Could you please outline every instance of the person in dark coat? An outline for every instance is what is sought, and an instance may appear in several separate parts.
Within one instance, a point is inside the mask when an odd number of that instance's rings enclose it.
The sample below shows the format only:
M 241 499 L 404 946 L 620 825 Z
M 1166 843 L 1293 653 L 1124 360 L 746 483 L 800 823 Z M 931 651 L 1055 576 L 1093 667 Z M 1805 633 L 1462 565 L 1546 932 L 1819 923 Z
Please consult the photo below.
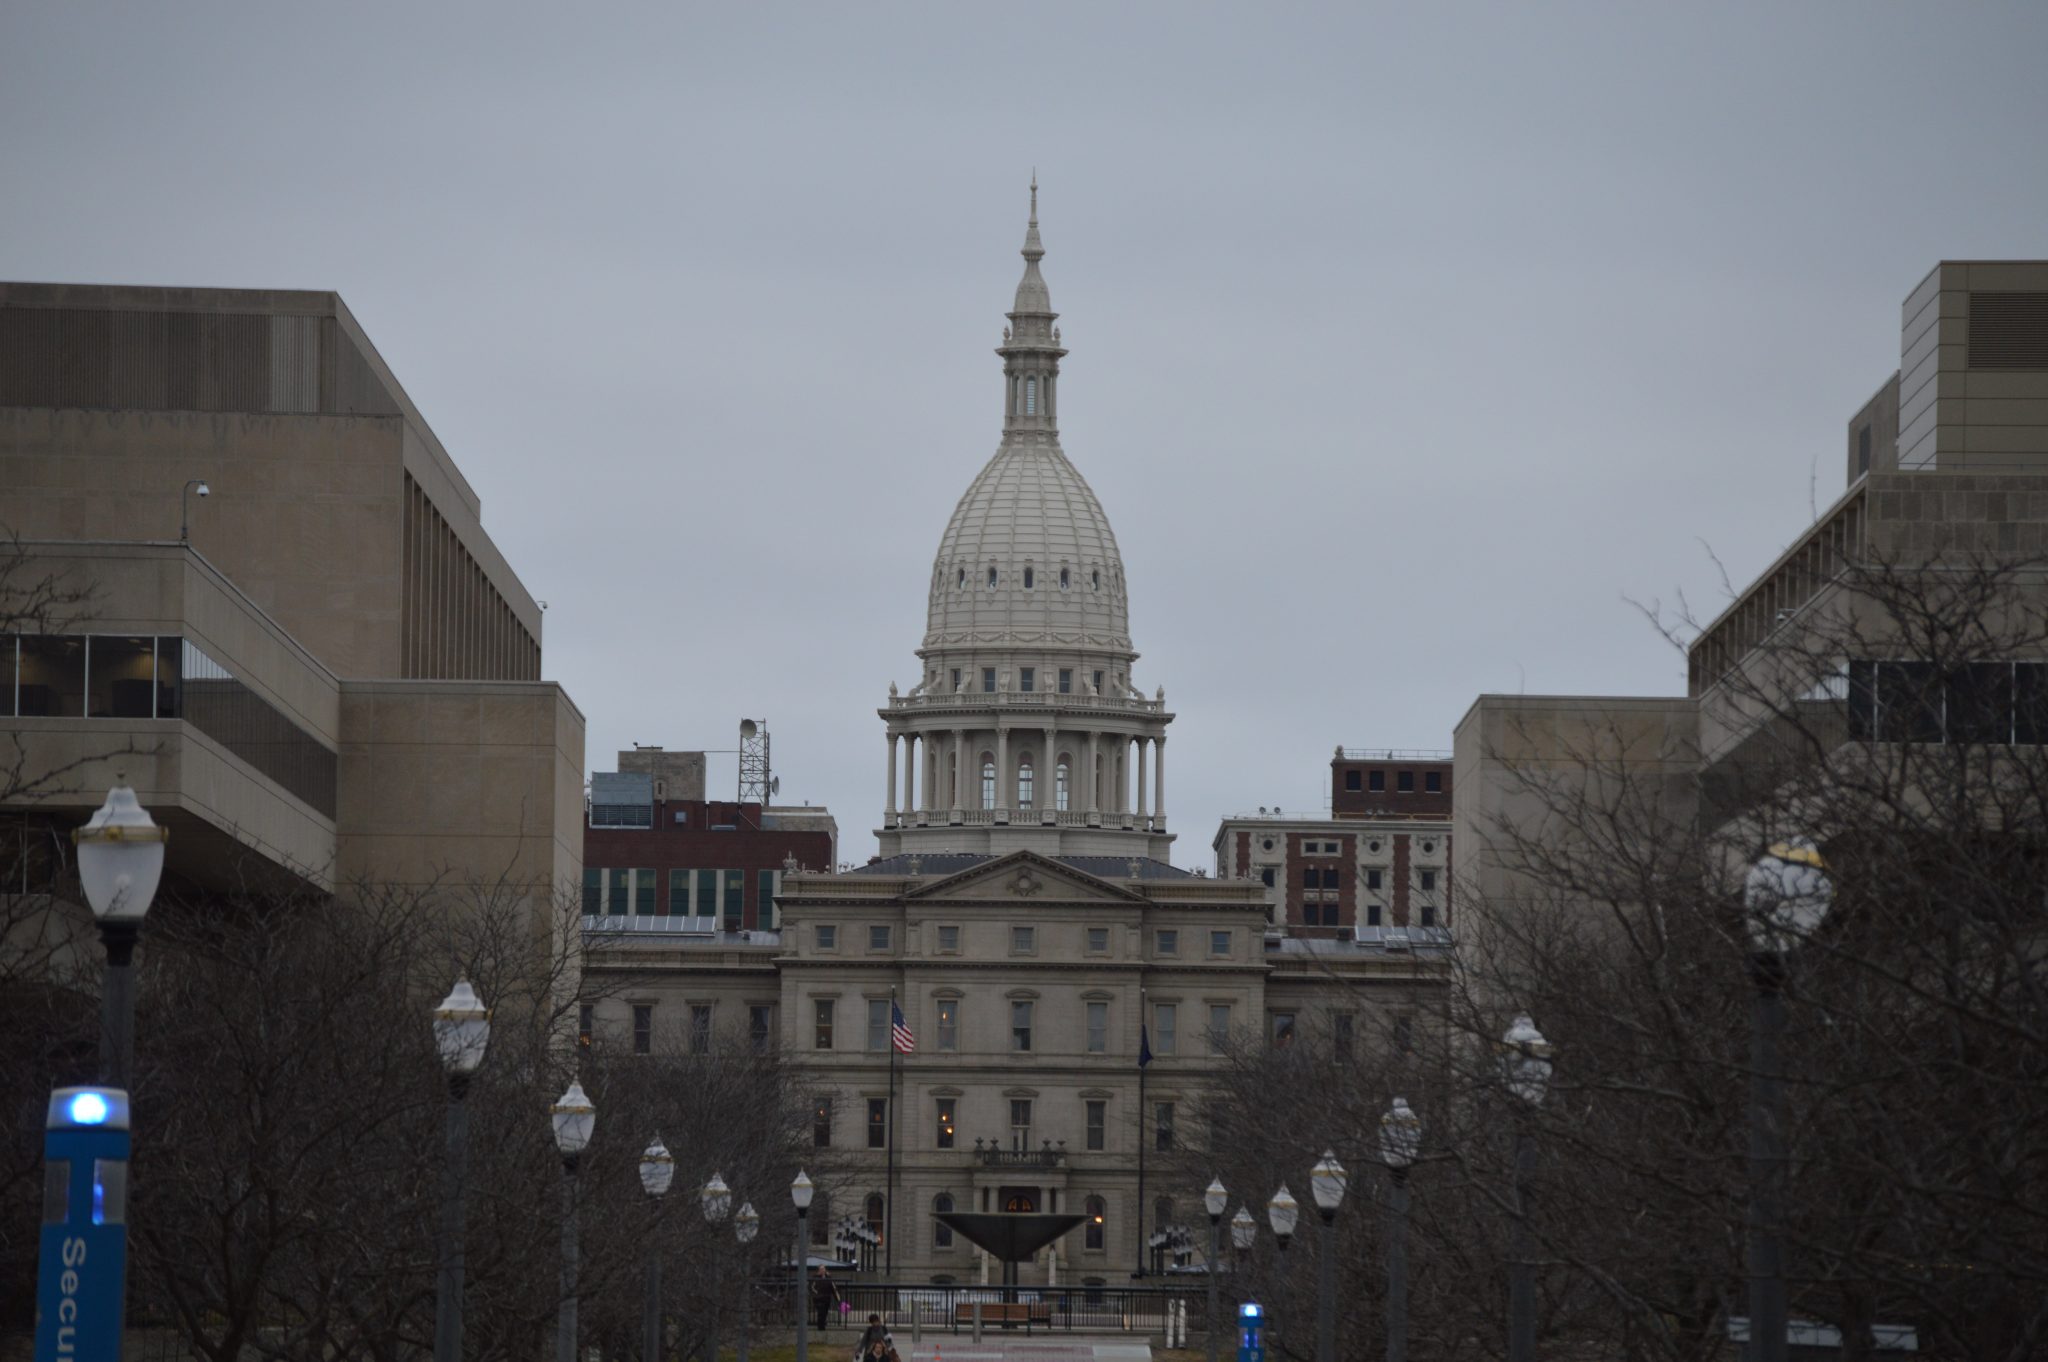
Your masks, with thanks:
M 827 1328 L 828 1320 L 839 1300 L 839 1293 L 826 1267 L 821 1264 L 811 1282 L 810 1289 L 815 1326 L 821 1332 Z

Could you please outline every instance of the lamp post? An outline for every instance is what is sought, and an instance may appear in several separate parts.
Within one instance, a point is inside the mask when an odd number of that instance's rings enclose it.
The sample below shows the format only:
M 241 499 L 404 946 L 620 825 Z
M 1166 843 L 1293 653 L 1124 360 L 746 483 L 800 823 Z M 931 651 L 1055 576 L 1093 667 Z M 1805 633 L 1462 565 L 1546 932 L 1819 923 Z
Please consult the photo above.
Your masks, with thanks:
M 795 1265 L 796 1362 L 808 1362 L 807 1341 L 808 1314 L 806 1296 L 809 1286 L 807 1267 L 807 1218 L 814 1194 L 814 1184 L 800 1169 L 789 1188 L 797 1217 Z
M 1543 1101 L 1552 1068 L 1552 1048 L 1526 1014 L 1517 1016 L 1501 1041 L 1503 1073 L 1507 1089 L 1519 1101 L 1523 1117 L 1516 1123 L 1514 1184 L 1515 1212 L 1512 1226 L 1509 1295 L 1509 1362 L 1535 1362 L 1534 1282 L 1528 1221 L 1529 1184 L 1534 1172 L 1535 1150 L 1531 1118 Z
M 1280 1256 L 1275 1295 L 1281 1294 L 1280 1289 L 1286 1278 L 1286 1252 L 1298 1222 L 1299 1205 L 1284 1183 L 1268 1202 L 1267 1209 L 1268 1222 L 1276 1237 Z
M 1387 1267 L 1386 1362 L 1407 1362 L 1407 1265 L 1406 1242 L 1409 1201 L 1408 1171 L 1418 1154 L 1424 1127 L 1403 1097 L 1396 1096 L 1381 1120 L 1381 1156 L 1391 1175 L 1390 1214 L 1388 1232 Z
M 575 1080 L 550 1109 L 553 1133 L 563 1166 L 560 1284 L 557 1325 L 557 1362 L 574 1362 L 577 1345 L 578 1269 L 579 1265 L 577 1179 L 581 1156 L 594 1130 L 595 1110 L 579 1082 Z
M 1241 1204 L 1237 1212 L 1230 1221 L 1232 1245 L 1237 1254 L 1241 1256 L 1250 1250 L 1254 1242 L 1256 1231 L 1256 1221 L 1246 1206 Z
M 189 543 L 189 497 L 195 491 L 200 498 L 205 499 L 210 495 L 210 488 L 204 479 L 191 479 L 186 482 L 181 493 L 181 521 L 180 544 Z
M 660 1362 L 663 1350 L 663 1331 L 661 1313 L 661 1267 L 658 1224 L 660 1207 L 673 1179 L 674 1167 L 670 1153 L 658 1135 L 644 1152 L 638 1168 L 641 1183 L 656 1213 L 657 1231 L 649 1235 L 643 1298 L 643 1347 L 642 1362 Z
M 86 824 L 73 830 L 81 884 L 98 927 L 107 960 L 102 986 L 101 1071 L 103 1083 L 126 1090 L 130 1084 L 133 1049 L 134 980 L 132 958 L 144 917 L 151 905 L 161 877 L 167 830 L 156 825 L 125 784 L 116 784 Z
M 1210 1233 L 1206 1271 L 1208 1286 L 1206 1330 L 1208 1341 L 1208 1362 L 1218 1362 L 1219 1306 L 1218 1263 L 1220 1252 L 1220 1228 L 1227 1205 L 1227 1191 L 1219 1178 L 1212 1178 L 1211 1184 L 1205 1189 L 1204 1202 L 1210 1225 Z
M 1334 1362 L 1334 1312 L 1336 1247 L 1334 1229 L 1336 1212 L 1344 1196 L 1348 1179 L 1347 1174 L 1331 1150 L 1327 1150 L 1311 1172 L 1312 1193 L 1323 1227 L 1320 1239 L 1317 1362 Z
M 461 1362 L 463 1326 L 465 1192 L 468 1114 L 465 1099 L 471 1077 L 482 1061 L 489 1040 L 490 1014 L 466 978 L 458 978 L 450 993 L 433 1011 L 433 1031 L 447 1079 L 448 1104 L 446 1114 L 442 1213 L 438 1258 L 434 1362 Z
M 1822 855 L 1811 839 L 1796 838 L 1773 844 L 1750 869 L 1743 886 L 1750 948 L 1748 960 L 1754 991 L 1749 1111 L 1748 1115 L 1750 1196 L 1748 1209 L 1749 1337 L 1747 1356 L 1754 1362 L 1783 1362 L 1787 1355 L 1788 1312 L 1783 1262 L 1783 1218 L 1786 1189 L 1785 1117 L 1779 1072 L 1788 956 L 1820 927 L 1833 901 L 1833 884 Z
M 742 1249 L 742 1288 L 739 1299 L 740 1311 L 737 1362 L 748 1362 L 749 1351 L 751 1272 L 751 1245 L 758 1233 L 760 1216 L 749 1203 L 743 1203 L 735 1218 L 735 1236 Z
M 732 1196 L 720 1173 L 716 1172 L 700 1191 L 701 1208 L 706 1222 L 716 1231 L 730 1213 Z M 710 1325 L 706 1362 L 718 1362 L 719 1309 L 721 1304 L 723 1255 L 713 1250 L 710 1263 L 712 1283 L 710 1313 Z

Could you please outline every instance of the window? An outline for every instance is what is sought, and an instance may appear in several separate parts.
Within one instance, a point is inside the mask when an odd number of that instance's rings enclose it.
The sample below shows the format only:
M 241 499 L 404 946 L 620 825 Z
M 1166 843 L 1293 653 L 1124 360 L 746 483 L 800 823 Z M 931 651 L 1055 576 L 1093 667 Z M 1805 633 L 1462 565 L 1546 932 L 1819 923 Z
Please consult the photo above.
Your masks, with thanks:
M 1208 1009 L 1209 1017 L 1209 1046 L 1211 1054 L 1222 1054 L 1227 1050 L 1231 1024 L 1231 1007 L 1227 1004 L 1211 1004 Z
M 871 998 L 866 1001 L 866 1049 L 875 1054 L 885 1052 L 890 1048 L 891 1032 L 890 1000 L 886 998 Z
M 1334 1054 L 1340 1058 L 1347 1058 L 1351 1055 L 1354 1032 L 1354 1015 L 1349 1012 L 1339 1012 L 1332 1015 L 1332 1044 Z
M 1035 668 L 1027 667 L 1021 667 L 1019 671 L 1020 690 L 1026 693 L 1035 692 Z M 1027 568 L 1027 580 L 1029 571 Z
M 1109 949 L 1109 929 L 1105 927 L 1089 927 L 1086 932 L 1086 949 L 1089 954 L 1106 954 Z
M 1382 887 L 1382 871 L 1378 869 L 1370 869 L 1366 872 L 1367 878 L 1367 890 L 1372 891 L 1379 891 Z
M 1027 1000 L 1012 1000 L 1011 1007 L 1012 1050 L 1019 1052 L 1029 1052 L 1032 1048 L 1033 1003 Z
M 886 1098 L 868 1098 L 867 1102 L 866 1147 L 870 1149 L 886 1148 L 887 1136 L 888 1103 Z
M 955 1143 L 955 1119 L 957 1103 L 957 1098 L 948 1097 L 936 1099 L 936 1149 L 952 1149 Z
M 962 678 L 962 669 L 953 667 L 950 672 L 951 691 L 956 693 L 961 690 Z
M 814 928 L 815 948 L 819 951 L 832 951 L 836 949 L 836 926 L 830 925 L 818 925 Z
M 986 583 L 987 589 L 992 590 L 996 587 L 998 580 L 998 570 L 996 566 L 992 565 L 987 569 L 987 579 Z
M 1160 929 L 1156 931 L 1155 942 L 1156 955 L 1169 956 L 1177 955 L 1178 943 L 1177 929 Z
M 1273 887 L 1275 883 L 1275 868 L 1270 866 L 1262 869 L 1260 873 L 1262 883 L 1267 887 Z
M 1037 415 L 1037 378 L 1028 376 L 1025 383 L 1025 415 Z
M 1436 912 L 1433 905 L 1425 903 L 1420 908 L 1420 925 L 1424 927 L 1431 927 L 1435 926 Z
M 723 916 L 725 930 L 736 931 L 742 929 L 744 914 L 744 872 L 735 870 L 724 872 Z
M 587 867 L 584 873 L 582 912 L 586 916 L 596 916 L 602 913 L 603 889 L 602 869 Z M 12 641 L 0 642 L 0 649 L 11 647 Z M 11 694 L 2 697 L 11 704 Z
M 934 1220 L 933 1248 L 937 1249 L 951 1248 L 953 1242 L 953 1230 L 941 1220 Z M 935 1215 L 950 1213 L 954 1210 L 954 1200 L 949 1193 L 940 1193 L 933 1200 L 933 1210 Z M 950 1147 L 950 1140 L 945 1147 Z
M 777 926 L 775 906 L 775 889 L 776 879 L 780 872 L 771 870 L 759 870 L 757 874 L 757 926 L 765 930 L 772 930 Z
M 965 571 L 963 566 L 957 570 L 956 589 L 964 589 L 965 579 Z
M 766 1004 L 749 1005 L 749 1036 L 751 1048 L 755 1054 L 768 1054 L 773 1047 L 773 1006 Z
M 1433 771 L 1425 773 L 1425 791 L 1429 793 L 1442 793 L 1442 776 L 1441 772 Z
M 991 809 L 995 808 L 996 788 L 996 769 L 992 759 L 985 755 L 983 759 L 982 772 L 982 808 Z
M 1085 1102 L 1085 1148 L 1090 1151 L 1104 1151 L 1106 1147 L 1106 1100 L 1092 1099 Z
M 1436 887 L 1436 872 L 1432 870 L 1421 870 L 1420 875 L 1420 889 L 1426 893 L 1433 892 Z
M 1154 1123 L 1155 1149 L 1160 1152 L 1171 1152 L 1174 1148 L 1174 1104 L 1169 1102 L 1155 1103 Z
M 681 869 L 672 869 L 669 873 L 668 896 L 668 913 L 672 916 L 690 916 L 690 892 L 689 887 L 690 871 Z M 586 871 L 586 898 L 588 891 L 589 877 Z
M 1867 424 L 1859 429 L 1857 439 L 1857 472 L 1859 476 L 1868 472 L 1870 467 L 1872 446 L 1872 427 Z
M 1156 1053 L 1163 1055 L 1174 1055 L 1177 1050 L 1177 1005 L 1163 1003 L 1155 1005 L 1153 1040 Z
M 994 693 L 996 689 L 996 668 L 983 668 L 982 673 L 982 689 L 984 693 Z
M 1341 871 L 1337 868 L 1332 867 L 1323 869 L 1322 876 L 1322 887 L 1326 890 L 1336 890 L 1340 888 L 1341 882 Z
M 960 1001 L 953 998 L 942 998 L 936 1002 L 936 1048 L 941 1051 L 956 1051 L 958 1046 L 958 1024 Z
M 1034 589 L 1034 568 L 1028 565 L 1023 570 L 1023 585 L 1026 590 Z M 1031 689 L 1026 684 L 1025 689 Z
M 1414 789 L 1414 773 L 1411 769 L 1398 772 L 1397 783 L 1397 792 L 1404 793 L 1412 793 Z
M 1057 683 L 1057 692 L 1063 694 L 1071 693 L 1073 673 L 1071 669 L 1063 668 L 1058 670 Z
M 815 1021 L 814 1048 L 821 1050 L 833 1050 L 833 1037 L 835 1001 L 830 999 L 819 999 L 814 1001 L 814 1017 Z
M 1272 1040 L 1276 1046 L 1284 1046 L 1292 1043 L 1295 1027 L 1295 1014 L 1291 1012 L 1275 1012 L 1270 1015 Z
M 960 927 L 956 925 L 939 925 L 937 929 L 937 952 L 944 954 L 954 954 L 960 950 Z
M 1231 952 L 1231 932 L 1227 929 L 1216 929 L 1209 933 L 1209 952 L 1212 957 L 1228 957 Z
M 594 1043 L 594 1006 L 589 1004 L 580 1004 L 578 1010 L 578 1042 L 581 1047 L 587 1049 Z
M 1366 911 L 1367 915 L 1367 925 L 1377 927 L 1382 925 L 1382 906 L 1376 902 L 1367 905 Z
M 1012 1149 L 1019 1151 L 1027 1150 L 1030 1146 L 1032 1109 L 1031 1099 L 1010 1099 L 1010 1121 L 1012 1132 Z
M 889 925 L 869 925 L 868 947 L 869 951 L 885 951 L 890 950 L 891 930 Z
M 656 895 L 657 877 L 653 869 L 634 869 L 633 912 L 636 916 L 650 917 L 656 915 Z
M 1104 1001 L 1087 1001 L 1086 1006 L 1086 1052 L 1093 1054 L 1106 1053 L 1106 1045 L 1108 1021 L 1108 1003 Z
M 1018 809 L 1028 811 L 1033 808 L 1034 792 L 1034 772 L 1030 761 L 1027 756 L 1020 763 L 1018 775 Z
M 1385 788 L 1385 772 L 1381 770 L 1374 770 L 1369 773 L 1369 790 L 1373 792 L 1383 792 Z
M 1345 787 L 1347 791 L 1360 791 L 1362 787 L 1362 772 L 1355 770 L 1350 770 L 1345 773 Z
M 1099 591 L 1100 587 L 1100 570 L 1091 570 L 1091 590 Z
M 1401 1053 L 1408 1053 L 1412 1048 L 1412 1019 L 1407 1016 L 1396 1016 L 1393 1026 L 1393 1040 L 1396 1050 Z
M 1084 1249 L 1090 1251 L 1104 1251 L 1106 1242 L 1106 1200 L 1100 1196 L 1092 1194 L 1084 1200 Z M 1100 1103 L 1091 1103 L 1091 1107 L 1100 1106 Z M 1100 1146 L 1090 1145 L 1094 1149 Z
M 712 1007 L 708 1004 L 690 1004 L 689 1050 L 694 1054 L 706 1054 L 710 1048 L 712 1025 Z
M 637 1054 L 647 1054 L 651 1052 L 653 1006 L 649 1004 L 632 1004 L 632 1042 L 633 1052 Z
M 1303 870 L 1303 887 L 1307 889 L 1316 889 L 1320 887 L 1321 881 L 1321 873 L 1319 869 L 1312 867 Z
M 831 1146 L 832 1106 L 830 1099 L 819 1099 L 813 1114 L 813 1147 L 826 1148 Z
M 1100 670 L 1093 671 L 1093 685 L 1095 692 L 1099 694 L 1103 691 L 1104 683 L 1104 672 Z
M 1027 955 L 1035 953 L 1035 928 L 1030 926 L 1013 926 L 1011 930 L 1011 954 Z
M 880 1192 L 868 1194 L 864 1203 L 864 1220 L 867 1226 L 877 1231 L 886 1239 L 885 1213 L 886 1209 L 885 1199 Z

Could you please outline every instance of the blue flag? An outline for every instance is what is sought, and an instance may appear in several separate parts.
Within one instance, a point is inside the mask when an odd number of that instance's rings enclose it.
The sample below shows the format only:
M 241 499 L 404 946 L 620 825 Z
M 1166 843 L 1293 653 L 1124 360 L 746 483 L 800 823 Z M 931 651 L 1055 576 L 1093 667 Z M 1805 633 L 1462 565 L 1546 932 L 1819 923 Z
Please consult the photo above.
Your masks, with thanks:
M 1153 1057 L 1149 1045 L 1148 1031 L 1145 1025 L 1141 1022 L 1141 1041 L 1139 1057 L 1139 1065 L 1141 1069 L 1151 1063 Z

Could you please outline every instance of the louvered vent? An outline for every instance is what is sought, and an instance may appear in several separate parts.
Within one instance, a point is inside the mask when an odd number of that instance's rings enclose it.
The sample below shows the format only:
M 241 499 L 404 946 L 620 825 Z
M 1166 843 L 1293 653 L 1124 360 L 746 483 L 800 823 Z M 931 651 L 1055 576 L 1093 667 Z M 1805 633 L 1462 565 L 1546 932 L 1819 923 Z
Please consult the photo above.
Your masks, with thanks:
M 1968 330 L 1968 366 L 1973 369 L 2048 370 L 2048 292 L 1974 292 L 1970 294 L 1970 310 Z

